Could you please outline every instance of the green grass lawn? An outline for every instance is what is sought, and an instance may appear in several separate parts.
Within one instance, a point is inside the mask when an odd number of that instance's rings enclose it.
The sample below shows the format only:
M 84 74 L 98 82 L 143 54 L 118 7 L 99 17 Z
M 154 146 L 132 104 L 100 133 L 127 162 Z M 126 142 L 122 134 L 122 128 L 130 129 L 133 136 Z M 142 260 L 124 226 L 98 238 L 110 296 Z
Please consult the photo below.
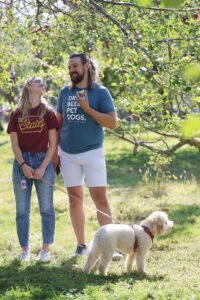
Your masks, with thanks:
M 123 268 L 124 261 L 111 263 L 108 276 L 99 276 L 96 270 L 90 275 L 82 274 L 82 268 L 85 261 L 85 256 L 76 262 L 69 259 L 75 249 L 76 243 L 69 218 L 67 194 L 55 188 L 56 229 L 55 242 L 51 249 L 52 261 L 48 264 L 36 263 L 35 258 L 41 246 L 41 226 L 36 195 L 34 189 L 32 199 L 30 241 L 32 257 L 30 264 L 20 264 L 18 259 L 20 255 L 20 249 L 17 238 L 15 224 L 15 206 L 11 178 L 13 155 L 11 149 L 8 134 L 0 132 L 0 228 L 1 232 L 0 247 L 0 299 L 92 299 L 126 300 L 134 299 L 138 300 L 155 299 L 182 299 L 195 300 L 200 299 L 200 196 L 199 178 L 200 160 L 200 154 L 192 148 L 185 148 L 174 154 L 170 163 L 164 169 L 160 168 L 155 171 L 152 166 L 148 164 L 150 153 L 141 150 L 137 156 L 132 156 L 132 146 L 123 142 L 106 135 L 105 146 L 108 174 L 108 194 L 114 217 L 126 224 L 140 223 L 140 221 L 153 211 L 158 210 L 166 211 L 175 224 L 174 230 L 168 235 L 155 239 L 147 260 L 147 266 L 151 276 L 141 276 L 135 271 L 126 275 Z M 85 195 L 86 227 L 86 235 L 87 243 L 91 240 L 95 231 L 98 227 L 94 206 L 86 189 Z M 62 178 L 60 174 L 56 179 L 56 185 L 64 189 Z

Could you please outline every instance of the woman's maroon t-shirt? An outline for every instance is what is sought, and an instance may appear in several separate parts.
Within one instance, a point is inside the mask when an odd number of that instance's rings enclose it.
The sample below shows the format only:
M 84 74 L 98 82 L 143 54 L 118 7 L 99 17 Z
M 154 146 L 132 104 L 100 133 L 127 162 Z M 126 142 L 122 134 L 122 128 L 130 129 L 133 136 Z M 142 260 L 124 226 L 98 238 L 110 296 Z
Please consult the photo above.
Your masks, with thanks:
M 19 145 L 22 152 L 47 152 L 49 140 L 48 135 L 48 131 L 52 129 L 58 129 L 58 123 L 56 117 L 54 113 L 51 109 L 48 109 L 42 119 L 38 116 L 39 106 L 29 110 L 29 116 L 25 120 L 21 120 L 21 111 L 18 109 L 12 112 L 10 118 L 7 130 L 7 133 L 16 132 L 18 136 Z

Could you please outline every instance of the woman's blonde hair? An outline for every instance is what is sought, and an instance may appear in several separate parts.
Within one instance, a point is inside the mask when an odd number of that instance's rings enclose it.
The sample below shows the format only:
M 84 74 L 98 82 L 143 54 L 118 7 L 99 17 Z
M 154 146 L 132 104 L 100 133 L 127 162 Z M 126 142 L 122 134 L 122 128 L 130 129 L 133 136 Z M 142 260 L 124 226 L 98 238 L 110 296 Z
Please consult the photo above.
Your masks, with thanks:
M 27 80 L 23 88 L 21 96 L 18 103 L 18 109 L 20 109 L 22 114 L 22 120 L 27 118 L 28 116 L 28 110 L 30 109 L 29 96 L 29 92 L 27 86 L 31 84 L 31 83 L 36 77 L 37 76 L 33 76 L 31 79 Z M 41 101 L 38 113 L 38 115 L 41 119 L 45 114 L 46 112 L 49 107 L 47 101 L 43 98 L 41 98 Z

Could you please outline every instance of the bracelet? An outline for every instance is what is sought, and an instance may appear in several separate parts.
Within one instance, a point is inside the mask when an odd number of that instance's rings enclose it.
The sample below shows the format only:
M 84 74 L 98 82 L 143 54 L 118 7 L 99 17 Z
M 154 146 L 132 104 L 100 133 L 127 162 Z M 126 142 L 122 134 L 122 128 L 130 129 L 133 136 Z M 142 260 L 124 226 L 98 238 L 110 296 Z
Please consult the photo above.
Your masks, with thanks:
M 27 163 L 24 161 L 20 164 L 20 168 L 25 164 Z

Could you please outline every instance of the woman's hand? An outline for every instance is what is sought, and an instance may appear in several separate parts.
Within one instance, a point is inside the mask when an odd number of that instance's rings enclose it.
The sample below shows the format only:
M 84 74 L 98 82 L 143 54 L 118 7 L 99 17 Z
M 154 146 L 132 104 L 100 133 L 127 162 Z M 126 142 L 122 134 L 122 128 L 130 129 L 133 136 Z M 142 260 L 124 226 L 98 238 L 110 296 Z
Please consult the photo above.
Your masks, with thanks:
M 44 168 L 41 166 L 35 170 L 34 173 L 34 177 L 32 178 L 39 180 L 42 178 L 45 172 L 45 168 Z
M 23 164 L 23 166 L 21 168 L 23 172 L 25 177 L 28 178 L 34 178 L 34 173 L 35 173 L 34 169 L 26 164 Z

